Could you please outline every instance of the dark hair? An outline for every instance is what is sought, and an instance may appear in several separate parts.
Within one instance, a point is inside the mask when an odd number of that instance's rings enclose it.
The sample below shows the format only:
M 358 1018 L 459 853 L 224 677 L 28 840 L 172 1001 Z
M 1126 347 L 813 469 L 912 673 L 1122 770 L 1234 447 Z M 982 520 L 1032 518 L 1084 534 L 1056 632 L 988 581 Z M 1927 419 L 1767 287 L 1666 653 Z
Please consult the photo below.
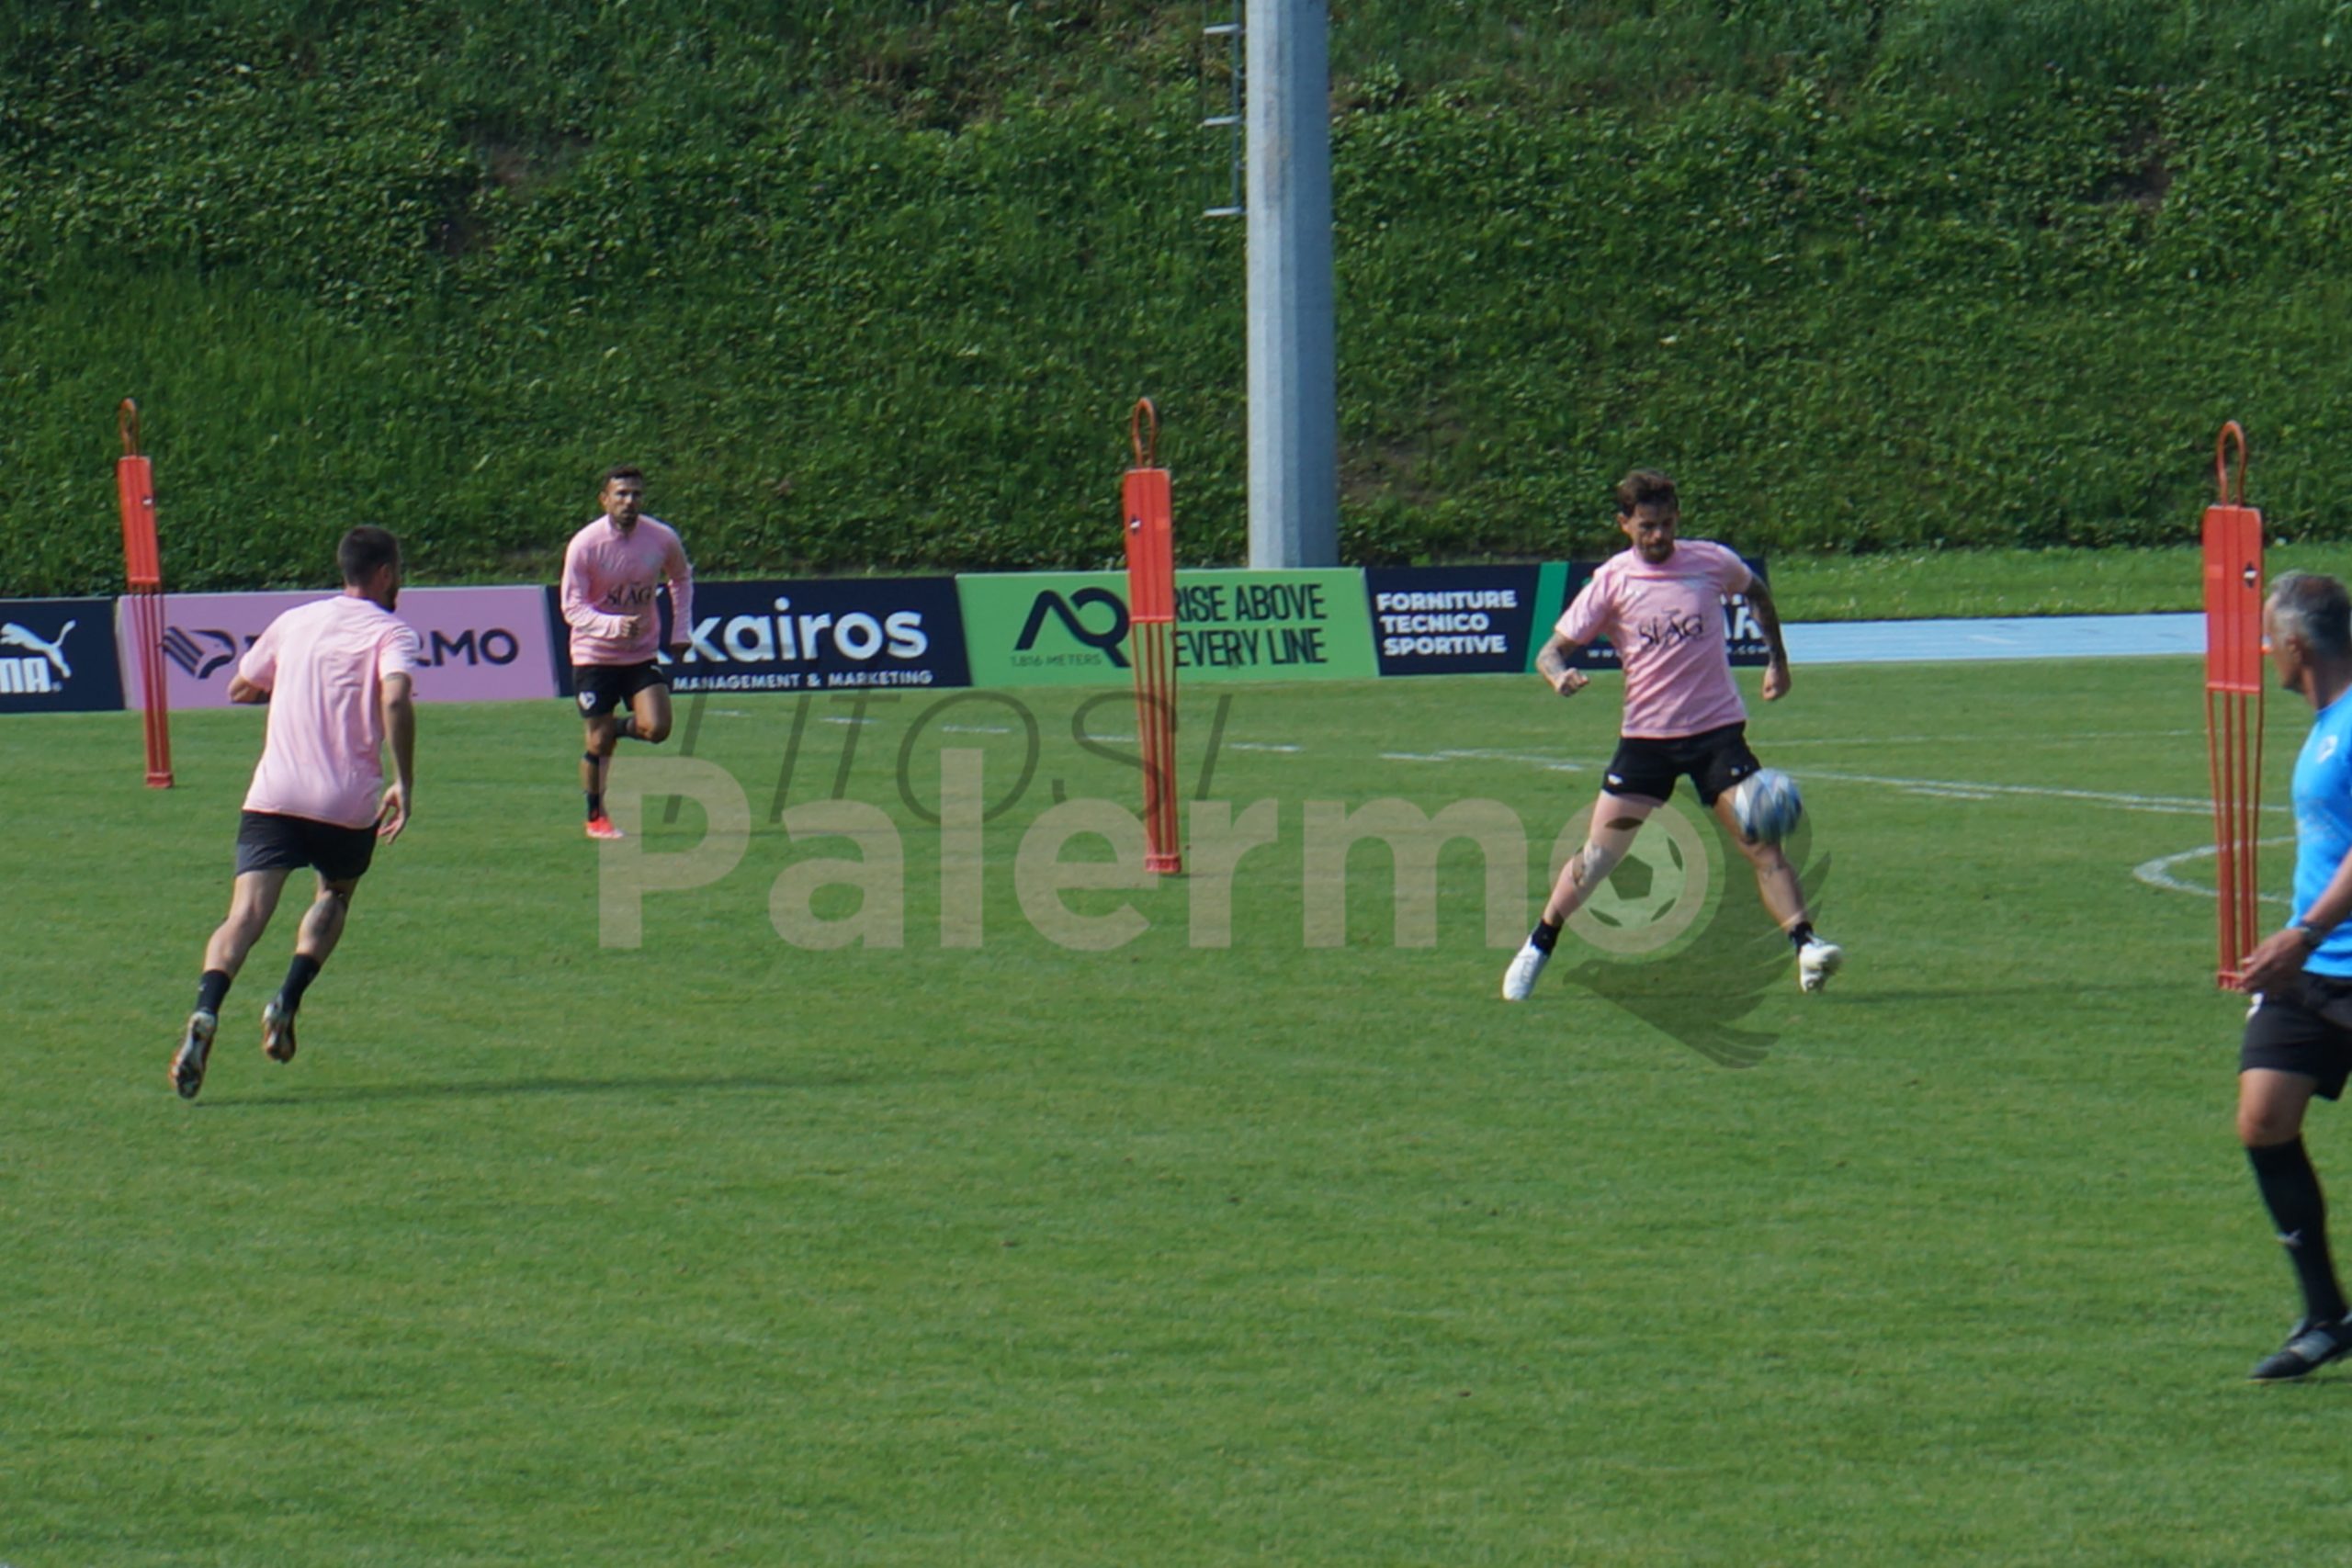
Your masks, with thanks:
M 1679 512 L 1679 501 L 1674 480 L 1661 471 L 1649 468 L 1638 468 L 1629 473 L 1614 487 L 1614 497 L 1620 514 L 1629 516 L 1640 507 L 1646 504 L 1661 505 Z
M 637 480 L 641 486 L 644 482 L 644 475 L 639 468 L 627 464 L 609 468 L 599 489 L 608 488 L 613 481 L 625 479 Z
M 351 586 L 364 586 L 368 579 L 384 566 L 397 564 L 401 558 L 401 547 L 395 536 L 380 526 L 364 525 L 353 527 L 341 540 L 336 554 L 344 582 Z
M 2273 611 L 2286 634 L 2301 637 L 2312 654 L 2330 660 L 2352 657 L 2352 600 L 2343 583 L 2331 576 L 2291 570 L 2276 579 L 2267 595 Z

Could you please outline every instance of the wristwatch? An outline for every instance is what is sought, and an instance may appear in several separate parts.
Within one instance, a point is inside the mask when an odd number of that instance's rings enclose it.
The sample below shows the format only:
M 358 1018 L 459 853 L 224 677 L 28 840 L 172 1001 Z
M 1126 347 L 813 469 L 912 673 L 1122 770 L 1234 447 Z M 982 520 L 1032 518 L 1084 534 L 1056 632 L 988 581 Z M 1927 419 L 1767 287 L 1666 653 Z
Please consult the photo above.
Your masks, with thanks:
M 2307 919 L 2301 919 L 2294 922 L 2292 928 L 2303 933 L 2312 948 L 2315 949 L 2326 940 L 2330 930 Z

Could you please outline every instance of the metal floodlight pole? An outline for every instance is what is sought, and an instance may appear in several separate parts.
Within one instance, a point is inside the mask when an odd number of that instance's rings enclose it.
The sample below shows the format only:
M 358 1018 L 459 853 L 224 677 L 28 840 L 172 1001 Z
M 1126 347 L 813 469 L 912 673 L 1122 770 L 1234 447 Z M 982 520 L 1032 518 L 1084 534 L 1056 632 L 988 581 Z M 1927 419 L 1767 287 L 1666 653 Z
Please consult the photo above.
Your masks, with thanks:
M 1254 570 L 1338 565 L 1338 455 L 1335 310 L 1329 107 L 1328 0 L 1248 0 L 1246 28 L 1248 289 L 1250 564 Z

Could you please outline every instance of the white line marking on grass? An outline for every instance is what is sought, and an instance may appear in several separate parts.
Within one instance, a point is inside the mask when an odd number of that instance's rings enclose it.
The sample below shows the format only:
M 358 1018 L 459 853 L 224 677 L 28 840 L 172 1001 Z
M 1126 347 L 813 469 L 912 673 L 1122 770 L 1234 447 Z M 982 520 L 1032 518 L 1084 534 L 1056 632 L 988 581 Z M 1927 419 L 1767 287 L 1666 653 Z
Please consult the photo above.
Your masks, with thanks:
M 1235 741 L 1226 743 L 1226 749 L 1230 750 L 1283 753 L 1298 753 L 1304 750 L 1301 746 L 1295 744 L 1272 743 L 1257 743 Z
M 2012 796 L 2066 800 L 2161 814 L 2210 815 L 2212 808 L 2210 800 L 2193 797 L 2161 796 L 2119 792 L 1890 776 L 1821 770 L 1807 772 L 1805 778 L 1875 784 L 1920 793 L 1962 794 L 1981 797 Z M 2286 808 L 2273 805 L 2262 808 L 2275 813 Z
M 2218 897 L 2218 888 L 2184 881 L 2172 874 L 2174 868 L 2188 861 L 2214 858 L 2218 852 L 2217 845 L 2208 844 L 2148 861 L 2134 868 L 2133 877 L 2143 884 L 2162 890 L 2187 893 L 2210 898 Z M 2259 894 L 2257 901 L 2269 904 L 2289 904 L 2292 901 L 2283 895 Z M 2256 848 L 2281 846 L 2294 842 L 2291 837 L 2256 840 Z
M 1998 744 L 2007 747 L 2033 743 L 2072 745 L 2086 740 L 2169 739 L 2203 735 L 2202 729 L 2176 728 L 2172 729 L 2052 733 L 2040 736 L 1999 735 L 1905 735 L 1884 737 L 1809 738 L 1773 737 L 1766 743 L 1771 750 L 1798 747 L 1880 746 L 1917 744 Z
M 1984 800 L 2018 797 L 2071 801 L 2157 814 L 2206 816 L 2212 810 L 2209 799 L 1962 780 L 1910 777 L 1807 769 L 1800 782 L 1816 780 L 1881 785 L 1934 798 Z M 1554 757 L 1486 749 L 1448 749 L 1431 752 L 1380 752 L 1383 761 L 1428 762 L 1500 761 L 1570 773 L 1584 771 L 1582 765 Z M 2275 804 L 2261 807 L 2265 812 L 2282 813 L 2288 808 Z
M 1012 733 L 1009 727 L 940 725 L 939 728 L 945 733 L 1005 735 Z
M 822 720 L 832 725 L 861 726 L 874 724 L 876 720 L 867 716 L 827 716 Z
M 1450 749 L 1434 752 L 1385 752 L 1380 754 L 1381 760 L 1421 762 L 1501 761 L 1536 767 L 1551 771 L 1577 773 L 1585 771 L 1582 764 L 1557 758 L 1487 749 Z

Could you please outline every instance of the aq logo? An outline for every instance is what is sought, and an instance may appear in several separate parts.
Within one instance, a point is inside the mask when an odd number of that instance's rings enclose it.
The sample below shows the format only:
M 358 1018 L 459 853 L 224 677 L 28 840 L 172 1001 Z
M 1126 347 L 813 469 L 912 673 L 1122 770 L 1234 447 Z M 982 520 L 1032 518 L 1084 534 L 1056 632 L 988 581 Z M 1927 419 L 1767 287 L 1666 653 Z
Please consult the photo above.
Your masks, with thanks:
M 1074 592 L 1068 600 L 1051 590 L 1038 593 L 1015 645 L 1015 652 L 1033 649 L 1049 615 L 1057 616 L 1069 635 L 1079 642 L 1103 654 L 1114 667 L 1125 670 L 1129 663 L 1120 649 L 1129 631 L 1129 615 L 1126 607 L 1115 594 L 1098 587 L 1087 587 Z M 1107 607 L 1110 615 L 1108 626 L 1099 630 L 1087 626 L 1079 611 L 1097 605 Z

